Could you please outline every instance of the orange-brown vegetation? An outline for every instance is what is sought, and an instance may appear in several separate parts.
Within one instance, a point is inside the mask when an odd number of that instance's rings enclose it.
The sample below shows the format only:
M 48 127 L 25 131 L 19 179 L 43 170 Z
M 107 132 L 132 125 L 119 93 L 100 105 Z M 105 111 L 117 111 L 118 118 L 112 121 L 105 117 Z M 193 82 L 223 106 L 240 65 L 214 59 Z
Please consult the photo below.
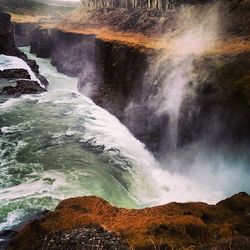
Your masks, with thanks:
M 17 14 L 11 13 L 11 16 L 12 22 L 17 23 L 37 23 L 43 18 L 48 18 L 45 16 L 34 16 L 22 14 Z
M 31 241 L 36 241 L 42 235 L 49 235 L 59 231 L 69 230 L 89 225 L 98 224 L 104 228 L 121 236 L 127 242 L 131 248 L 140 249 L 153 249 L 156 247 L 172 247 L 175 249 L 186 249 L 193 245 L 195 250 L 199 247 L 209 249 L 213 247 L 218 247 L 215 249 L 229 249 L 230 246 L 241 247 L 236 249 L 249 249 L 250 245 L 250 196 L 245 193 L 240 193 L 214 205 L 210 205 L 203 203 L 171 203 L 155 207 L 142 209 L 127 209 L 114 207 L 102 199 L 93 196 L 73 198 L 60 202 L 55 211 L 49 212 L 43 219 L 34 221 L 23 229 L 11 243 L 10 249 L 27 249 Z
M 99 39 L 106 41 L 112 41 L 138 48 L 139 49 L 152 49 L 161 50 L 163 49 L 171 52 L 175 42 L 173 39 L 168 39 L 168 38 L 153 34 L 145 34 L 137 32 L 133 32 L 119 31 L 115 30 L 110 27 L 106 26 L 101 26 L 97 27 L 97 24 L 92 27 L 87 26 L 84 20 L 80 19 L 78 23 L 77 18 L 72 23 L 67 19 L 55 18 L 43 16 L 36 16 L 22 15 L 12 14 L 12 21 L 15 23 L 34 23 L 38 25 L 42 29 L 57 29 L 69 33 L 81 34 L 86 35 L 95 35 Z M 250 39 L 246 37 L 233 37 L 226 40 L 218 41 L 213 47 L 208 50 L 204 50 L 204 54 L 232 55 L 239 54 L 243 52 L 250 52 Z M 175 49 L 174 53 L 178 53 Z

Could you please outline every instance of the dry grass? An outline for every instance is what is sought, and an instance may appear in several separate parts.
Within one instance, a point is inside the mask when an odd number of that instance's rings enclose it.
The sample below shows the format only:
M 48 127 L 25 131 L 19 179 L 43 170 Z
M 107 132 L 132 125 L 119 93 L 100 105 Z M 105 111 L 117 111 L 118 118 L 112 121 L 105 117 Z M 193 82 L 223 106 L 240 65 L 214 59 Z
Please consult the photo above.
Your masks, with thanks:
M 12 18 L 11 17 L 12 21 L 12 22 L 17 23 L 38 23 L 44 18 L 49 18 L 46 16 L 36 16 L 26 15 L 22 15 L 18 14 L 10 13 Z
M 117 208 L 112 206 L 107 202 L 99 198 L 93 197 L 84 197 L 72 198 L 64 201 L 59 204 L 55 212 L 51 212 L 41 221 L 30 224 L 21 232 L 13 243 L 23 249 L 29 244 L 30 240 L 39 238 L 41 234 L 53 233 L 59 230 L 69 230 L 83 226 L 87 226 L 93 224 L 98 224 L 106 229 L 122 236 L 127 241 L 132 248 L 145 247 L 149 247 L 157 249 L 164 246 L 176 246 L 175 249 L 179 249 L 183 247 L 220 244 L 225 242 L 231 246 L 238 236 L 245 240 L 249 239 L 247 231 L 245 236 L 236 231 L 239 224 L 244 225 L 248 228 L 248 224 L 246 220 L 248 212 L 250 208 L 250 198 L 247 194 L 241 193 L 215 206 L 204 204 L 206 203 L 188 203 L 184 204 L 176 203 L 172 203 L 157 207 L 141 209 L 131 209 Z M 244 210 L 240 209 L 243 205 Z
M 112 41 L 138 48 L 143 49 L 152 49 L 161 50 L 163 49 L 171 53 L 171 49 L 175 41 L 164 38 L 158 37 L 153 35 L 151 36 L 140 33 L 128 32 L 122 32 L 116 31 L 109 27 L 88 27 L 84 21 L 85 20 L 89 20 L 85 17 L 79 17 L 75 19 L 73 23 L 71 23 L 66 20 L 50 18 L 46 16 L 38 16 L 22 15 L 12 14 L 12 21 L 16 23 L 37 23 L 43 29 L 58 29 L 66 32 L 87 35 L 95 35 L 99 39 L 107 41 Z M 250 51 L 250 39 L 247 37 L 237 37 L 222 41 L 218 41 L 213 48 L 204 51 L 204 54 L 233 55 L 241 53 Z

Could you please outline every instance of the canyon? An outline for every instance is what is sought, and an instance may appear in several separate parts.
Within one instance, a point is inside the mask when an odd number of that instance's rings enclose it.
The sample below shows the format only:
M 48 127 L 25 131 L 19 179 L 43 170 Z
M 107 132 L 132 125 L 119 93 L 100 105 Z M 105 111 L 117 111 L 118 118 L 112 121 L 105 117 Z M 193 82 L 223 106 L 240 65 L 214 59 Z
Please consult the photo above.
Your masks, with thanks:
M 90 15 L 79 20 L 79 9 L 64 18 L 25 15 L 12 13 L 15 31 L 16 47 L 14 40 L 14 31 L 10 22 L 4 37 L 3 53 L 19 57 L 26 61 L 37 77 L 49 86 L 45 78 L 39 74 L 39 68 L 35 61 L 28 58 L 18 47 L 30 47 L 30 53 L 56 67 L 57 72 L 67 76 L 66 81 L 77 79 L 77 90 L 90 98 L 99 106 L 110 112 L 106 113 L 79 94 L 74 92 L 64 93 L 60 88 L 55 91 L 36 96 L 24 96 L 20 101 L 22 107 L 31 107 L 30 112 L 19 110 L 19 115 L 24 121 L 18 125 L 28 134 L 39 126 L 35 110 L 41 116 L 44 126 L 49 129 L 51 119 L 58 131 L 67 125 L 73 127 L 61 133 L 57 132 L 52 136 L 42 129 L 38 137 L 45 149 L 38 143 L 34 150 L 26 149 L 24 158 L 17 154 L 17 159 L 23 164 L 38 164 L 36 150 L 49 158 L 50 152 L 54 152 L 54 145 L 61 144 L 58 138 L 65 134 L 65 142 L 75 139 L 75 133 L 83 137 L 73 144 L 74 151 L 67 151 L 61 163 L 62 155 L 56 160 L 67 169 L 71 163 L 73 172 L 78 169 L 77 175 L 85 177 L 84 182 L 97 189 L 99 181 L 91 177 L 93 173 L 82 173 L 82 167 L 88 165 L 92 160 L 83 149 L 98 157 L 105 157 L 95 175 L 102 173 L 101 180 L 107 177 L 103 171 L 109 165 L 112 178 L 107 181 L 112 189 L 113 182 L 120 183 L 118 195 L 114 196 L 113 190 L 91 196 L 71 198 L 61 201 L 54 211 L 43 210 L 42 217 L 31 221 L 16 234 L 15 230 L 4 233 L 12 238 L 8 249 L 81 249 L 84 244 L 89 249 L 248 249 L 250 244 L 249 225 L 250 199 L 248 193 L 242 192 L 212 205 L 203 202 L 171 203 L 157 206 L 153 203 L 142 201 L 144 196 L 151 195 L 152 190 L 147 188 L 151 185 L 156 187 L 156 193 L 164 198 L 180 186 L 164 185 L 176 177 L 177 169 L 171 172 L 172 162 L 180 164 L 179 159 L 184 161 L 185 168 L 180 171 L 192 172 L 192 157 L 197 160 L 202 150 L 212 156 L 209 160 L 215 167 L 209 171 L 215 171 L 214 185 L 224 184 L 221 175 L 216 176 L 216 168 L 220 169 L 222 164 L 220 160 L 214 163 L 214 151 L 225 152 L 222 156 L 231 160 L 236 171 L 235 178 L 240 174 L 243 183 L 239 188 L 246 187 L 248 173 L 245 169 L 245 179 L 235 162 L 245 159 L 247 167 L 249 160 L 250 128 L 250 93 L 249 82 L 250 70 L 248 26 L 241 28 L 246 13 L 240 17 L 236 16 L 246 4 L 243 0 L 238 6 L 233 1 L 228 7 L 230 11 L 223 12 L 223 16 L 234 16 L 236 21 L 232 24 L 223 25 L 220 35 L 224 37 L 221 42 L 209 38 L 214 35 L 208 28 L 202 35 L 206 38 L 200 40 L 200 34 L 191 38 L 196 39 L 194 48 L 190 46 L 189 33 L 181 33 L 172 38 L 159 36 L 164 30 L 156 24 L 159 20 L 156 13 L 143 11 L 101 10 L 90 11 Z M 81 110 L 73 106 L 72 113 L 76 110 L 84 118 L 93 112 L 94 117 L 88 117 L 91 125 L 86 126 L 83 133 L 79 128 L 83 120 L 77 116 L 67 121 L 70 112 L 58 113 L 61 109 L 70 110 L 71 105 L 83 105 Z M 107 133 L 105 125 L 107 121 L 115 127 L 108 128 L 108 135 L 113 129 L 117 138 L 98 143 L 98 133 L 88 137 L 89 128 L 97 133 L 96 127 Z M 136 16 L 135 11 L 139 17 L 143 14 L 152 15 L 151 26 L 140 19 L 146 28 L 138 33 L 140 29 L 130 16 Z M 27 88 L 24 82 L 18 82 L 17 92 L 22 94 L 39 93 L 44 91 Z M 2 112 L 4 128 L 1 132 L 7 138 L 16 128 L 9 127 L 6 114 Z M 27 71 L 1 71 L 1 77 L 15 74 L 17 78 L 27 75 Z M 42 180 L 43 184 L 53 185 L 58 182 L 58 177 L 45 175 Z M 154 154 L 163 169 L 151 168 L 155 163 L 151 155 L 139 141 L 143 142 L 148 150 Z M 173 13 L 163 15 L 164 23 L 171 16 L 169 23 L 175 30 L 176 21 Z M 193 186 L 188 182 L 186 192 L 200 192 L 200 186 Z M 204 23 L 200 21 L 196 29 L 191 29 L 192 35 L 204 28 Z M 116 18 L 127 17 L 128 21 L 118 26 Z M 100 16 L 104 16 L 105 26 L 98 28 Z M 143 168 L 137 168 L 132 164 L 135 158 Z M 235 180 L 231 177 L 232 183 L 228 183 L 229 190 L 233 190 Z M 78 153 L 88 158 L 81 163 L 78 157 Z M 141 189 L 139 193 L 130 191 L 138 185 Z M 200 166 L 206 167 L 207 162 L 203 156 Z M 68 152 L 73 153 L 69 163 L 66 156 Z M 228 175 L 228 168 L 223 168 L 222 175 Z M 33 126 L 23 124 L 31 118 Z M 146 183 L 135 182 L 140 176 Z M 170 175 L 166 174 L 165 164 L 170 170 Z M 120 122 L 126 126 L 135 138 L 126 129 L 121 126 Z M 149 171 L 153 178 L 143 176 Z M 208 19 L 212 28 L 214 18 Z M 202 173 L 199 179 L 205 178 L 206 172 Z M 56 117 L 61 117 L 62 123 L 57 122 Z M 97 197 L 110 198 L 109 202 Z M 81 150 L 75 146 L 82 142 Z M 134 209 L 120 208 L 125 205 Z M 52 114 L 50 120 L 45 112 Z M 179 197 L 185 194 L 180 189 Z M 106 145 L 108 141 L 116 146 Z M 31 102 L 38 103 L 33 108 Z M 177 181 L 185 183 L 185 178 Z M 79 195 L 79 187 L 74 195 Z M 132 172 L 133 180 L 128 178 Z M 119 121 L 109 115 L 114 115 Z M 4 17 L 11 20 L 9 15 Z M 12 89 L 7 90 L 12 94 Z M 46 187 L 44 192 L 50 189 Z
M 79 91 L 89 96 L 98 104 L 113 114 L 132 131 L 135 136 L 147 145 L 149 149 L 157 154 L 165 150 L 161 139 L 165 140 L 165 133 L 169 123 L 167 115 L 157 116 L 152 108 L 146 102 L 156 93 L 163 83 L 166 76 L 159 80 L 157 75 L 150 75 L 151 65 L 158 60 L 157 56 L 162 49 L 165 53 L 164 43 L 168 45 L 168 41 L 154 43 L 149 39 L 128 33 L 117 33 L 106 29 L 102 30 L 90 29 L 75 30 L 58 25 L 43 24 L 39 27 L 35 24 L 28 24 L 18 21 L 15 25 L 17 42 L 26 41 L 26 45 L 31 45 L 30 51 L 43 58 L 51 58 L 52 65 L 56 66 L 58 71 L 67 75 L 79 78 L 78 87 Z M 203 140 L 204 134 L 212 133 L 214 137 L 209 141 L 216 144 L 219 140 L 233 144 L 245 140 L 248 144 L 250 122 L 249 107 L 249 90 L 246 77 L 249 73 L 249 46 L 247 41 L 234 39 L 221 44 L 211 50 L 205 51 L 204 56 L 195 58 L 194 64 L 198 66 L 193 71 L 212 72 L 200 86 L 195 86 L 198 96 L 190 106 L 197 105 L 200 109 L 190 113 L 190 107 L 186 110 L 183 104 L 181 110 L 182 115 L 180 120 L 178 144 L 183 146 L 196 140 Z M 215 118 L 223 130 L 207 132 L 210 120 L 212 124 Z M 136 106 L 135 110 L 131 110 L 131 102 Z M 141 111 L 143 111 L 144 116 L 137 116 Z M 235 109 L 241 112 L 231 112 Z M 238 84 L 234 84 L 236 77 Z M 155 80 L 159 82 L 154 85 Z M 219 134 L 224 136 L 219 138 Z

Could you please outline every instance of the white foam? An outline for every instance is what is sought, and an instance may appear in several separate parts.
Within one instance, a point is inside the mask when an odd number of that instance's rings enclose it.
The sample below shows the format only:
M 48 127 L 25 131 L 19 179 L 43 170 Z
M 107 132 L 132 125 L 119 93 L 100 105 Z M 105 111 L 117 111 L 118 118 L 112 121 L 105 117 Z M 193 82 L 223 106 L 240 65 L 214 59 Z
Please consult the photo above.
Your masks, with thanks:
M 44 172 L 40 178 L 36 181 L 25 182 L 21 184 L 14 186 L 6 188 L 0 190 L 0 202 L 8 201 L 18 199 L 20 199 L 31 196 L 35 197 L 38 196 L 40 197 L 53 196 L 57 193 L 57 198 L 61 198 L 60 199 L 64 198 L 63 194 L 61 194 L 57 191 L 61 189 L 59 188 L 64 188 L 68 186 L 69 185 L 66 181 L 63 175 L 61 175 L 57 172 L 51 171 L 47 171 L 49 172 Z
M 65 89 L 75 91 L 77 90 L 77 86 L 78 78 L 75 78 L 69 77 L 61 73 L 57 72 L 56 67 L 52 66 L 51 64 L 51 60 L 36 57 L 34 54 L 29 53 L 30 49 L 30 47 L 20 47 L 22 48 L 18 48 L 27 55 L 29 59 L 36 60 L 37 64 L 39 64 L 39 70 L 42 75 L 45 76 L 49 83 L 48 87 L 48 91 L 52 91 L 60 89 Z
M 25 214 L 25 211 L 22 209 L 18 209 L 13 211 L 12 211 L 7 214 L 7 219 L 6 217 L 5 222 L 1 223 L 0 224 L 0 231 L 2 230 L 11 228 L 11 227 L 19 222 L 21 222 Z
M 24 122 L 26 123 L 20 123 L 16 125 L 8 126 L 4 126 L 0 128 L 0 131 L 4 134 L 9 134 L 17 132 L 23 130 L 27 129 L 30 125 L 30 123 L 28 122 Z
M 23 60 L 17 57 L 4 55 L 0 55 L 0 70 L 11 69 L 23 69 L 27 70 L 31 78 L 31 80 L 37 81 L 42 88 L 46 88 L 45 87 L 36 76 L 34 72 L 31 69 L 27 63 Z

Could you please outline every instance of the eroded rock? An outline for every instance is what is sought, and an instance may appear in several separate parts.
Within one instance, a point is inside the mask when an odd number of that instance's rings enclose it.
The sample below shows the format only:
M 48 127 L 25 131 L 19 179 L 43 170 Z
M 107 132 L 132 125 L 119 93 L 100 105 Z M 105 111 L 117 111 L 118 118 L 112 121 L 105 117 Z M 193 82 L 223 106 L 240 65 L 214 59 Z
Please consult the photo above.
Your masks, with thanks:
M 28 59 L 28 57 L 22 52 L 17 48 L 15 41 L 14 30 L 13 26 L 11 22 L 11 15 L 7 13 L 0 11 L 0 54 L 3 54 L 9 56 L 14 56 L 20 58 L 26 62 L 34 73 L 35 73 L 37 77 L 46 88 L 48 84 L 48 82 L 44 77 L 39 74 L 39 67 L 36 62 L 36 61 Z M 7 78 L 26 79 L 30 79 L 30 78 L 29 74 L 22 69 L 13 69 L 9 70 L 10 69 L 6 70 L 0 71 L 0 78 Z M 35 90 L 35 93 L 37 93 L 37 90 Z
M 2 72 L 0 69 L 0 78 L 15 79 L 31 79 L 29 72 L 25 69 L 4 69 Z
M 22 94 L 31 94 L 40 93 L 45 91 L 45 89 L 41 87 L 37 81 L 25 80 L 17 80 L 15 86 L 7 86 L 3 88 L 2 93 L 6 93 L 5 94 L 18 96 Z

